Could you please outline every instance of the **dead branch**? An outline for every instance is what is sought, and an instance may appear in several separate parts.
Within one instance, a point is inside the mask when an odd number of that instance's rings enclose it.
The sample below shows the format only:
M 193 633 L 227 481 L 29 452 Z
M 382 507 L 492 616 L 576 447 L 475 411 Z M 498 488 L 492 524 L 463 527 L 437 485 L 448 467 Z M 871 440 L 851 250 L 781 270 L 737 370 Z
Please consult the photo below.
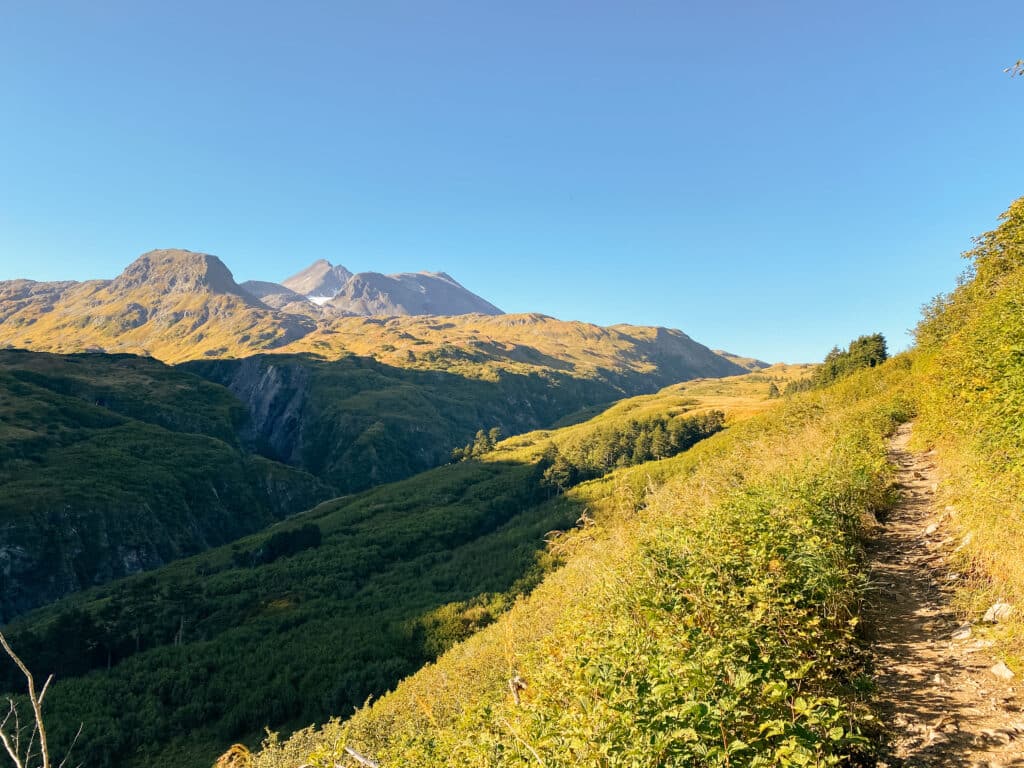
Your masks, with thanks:
M 42 714 L 42 704 L 53 677 L 49 675 L 40 692 L 36 690 L 35 679 L 29 669 L 11 647 L 3 633 L 0 631 L 0 645 L 6 653 L 21 671 L 27 681 L 29 702 L 33 712 L 34 724 L 32 739 L 24 756 L 20 755 L 20 727 L 17 710 L 13 700 L 9 701 L 12 710 L 3 721 L 5 726 L 13 713 L 15 720 L 15 729 L 13 737 L 0 726 L 0 740 L 16 768 L 29 768 L 25 765 L 30 755 L 37 735 L 41 763 L 40 768 L 51 768 L 46 732 Z

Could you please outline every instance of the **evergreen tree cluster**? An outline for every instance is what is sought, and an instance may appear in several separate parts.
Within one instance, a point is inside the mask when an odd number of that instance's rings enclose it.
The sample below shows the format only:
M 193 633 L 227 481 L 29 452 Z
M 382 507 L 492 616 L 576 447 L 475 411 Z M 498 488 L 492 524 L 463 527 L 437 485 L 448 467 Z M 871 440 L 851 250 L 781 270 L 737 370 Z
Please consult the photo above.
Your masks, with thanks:
M 861 336 L 850 342 L 845 350 L 835 347 L 827 354 L 822 364 L 810 378 L 792 382 L 787 385 L 785 392 L 789 394 L 827 386 L 863 368 L 874 367 L 888 359 L 887 343 L 882 333 Z
M 502 437 L 500 428 L 494 427 L 486 432 L 482 429 L 478 430 L 473 441 L 469 442 L 463 447 L 457 448 L 452 451 L 452 459 L 456 462 L 479 457 L 493 450 Z
M 577 444 L 550 447 L 545 456 L 546 468 L 543 475 L 544 482 L 550 487 L 560 492 L 587 480 L 597 478 L 619 467 L 630 466 L 651 460 L 667 458 L 682 452 L 724 428 L 726 415 L 721 411 L 716 410 L 688 417 L 654 416 L 630 421 L 594 431 Z

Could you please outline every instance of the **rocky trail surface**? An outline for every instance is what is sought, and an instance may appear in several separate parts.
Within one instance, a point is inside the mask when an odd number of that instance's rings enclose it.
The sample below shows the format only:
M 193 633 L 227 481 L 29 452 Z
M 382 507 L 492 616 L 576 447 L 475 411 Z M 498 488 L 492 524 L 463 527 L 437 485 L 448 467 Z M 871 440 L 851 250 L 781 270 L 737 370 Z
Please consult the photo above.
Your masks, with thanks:
M 866 610 L 867 626 L 873 641 L 876 679 L 891 740 L 888 753 L 879 764 L 879 768 L 918 768 L 924 766 L 948 766 L 952 768 L 1001 768 L 1024 767 L 1024 714 L 1020 707 L 1020 680 L 993 653 L 993 643 L 986 638 L 985 619 L 998 621 L 1000 611 L 1010 610 L 1009 606 L 996 607 L 972 623 L 959 619 L 952 606 L 955 578 L 946 561 L 959 542 L 951 536 L 948 509 L 939 509 L 935 499 L 936 471 L 928 456 L 909 451 L 910 425 L 903 425 L 890 443 L 890 459 L 897 471 L 902 500 L 883 520 L 869 543 L 872 588 Z

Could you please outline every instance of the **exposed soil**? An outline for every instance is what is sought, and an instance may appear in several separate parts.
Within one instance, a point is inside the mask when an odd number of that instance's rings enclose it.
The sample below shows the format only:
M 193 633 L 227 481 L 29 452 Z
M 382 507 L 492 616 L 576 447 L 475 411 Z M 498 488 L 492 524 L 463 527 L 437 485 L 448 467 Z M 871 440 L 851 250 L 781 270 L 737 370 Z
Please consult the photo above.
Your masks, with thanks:
M 892 743 L 879 767 L 949 766 L 953 768 L 1024 768 L 1024 718 L 1018 693 L 1022 684 L 1020 678 L 1002 679 L 993 668 L 999 664 L 982 624 L 967 624 L 957 617 L 951 603 L 955 583 L 946 559 L 959 542 L 951 536 L 948 511 L 938 508 L 935 500 L 936 474 L 928 455 L 909 452 L 910 425 L 903 425 L 890 443 L 890 460 L 897 469 L 903 500 L 879 525 L 869 545 L 872 589 L 866 612 L 866 626 L 872 638 L 877 683 Z

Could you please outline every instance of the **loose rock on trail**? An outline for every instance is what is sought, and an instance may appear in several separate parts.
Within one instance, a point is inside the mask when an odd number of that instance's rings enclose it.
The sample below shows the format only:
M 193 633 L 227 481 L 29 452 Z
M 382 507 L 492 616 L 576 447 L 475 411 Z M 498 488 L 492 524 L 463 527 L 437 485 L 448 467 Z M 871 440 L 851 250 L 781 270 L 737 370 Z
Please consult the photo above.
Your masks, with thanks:
M 878 765 L 893 768 L 917 768 L 923 766 L 948 766 L 952 768 L 1024 768 L 1024 714 L 1018 694 L 1022 681 L 993 653 L 992 644 L 979 630 L 980 626 L 959 620 L 951 605 L 954 588 L 946 558 L 959 542 L 951 536 L 947 510 L 936 508 L 936 471 L 927 454 L 914 454 L 907 447 L 911 432 L 910 425 L 902 425 L 890 443 L 890 460 L 896 468 L 903 499 L 881 522 L 868 544 L 872 585 L 866 610 L 866 623 L 873 642 L 876 679 L 891 740 L 888 753 Z

